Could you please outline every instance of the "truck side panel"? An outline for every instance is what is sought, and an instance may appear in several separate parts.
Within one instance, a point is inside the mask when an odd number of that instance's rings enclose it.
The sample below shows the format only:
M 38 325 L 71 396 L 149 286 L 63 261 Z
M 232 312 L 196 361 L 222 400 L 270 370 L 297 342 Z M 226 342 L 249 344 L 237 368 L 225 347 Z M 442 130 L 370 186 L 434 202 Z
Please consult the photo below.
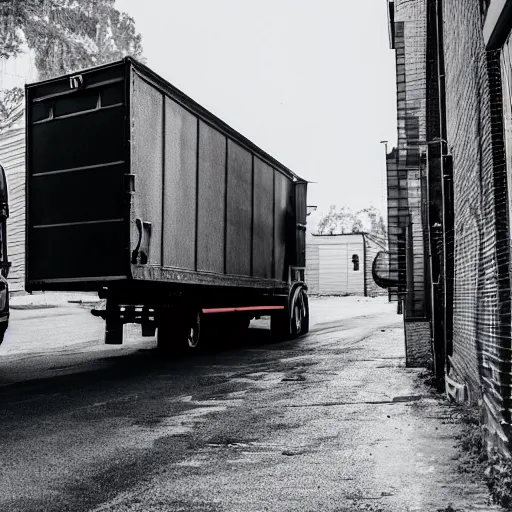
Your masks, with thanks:
M 275 171 L 275 198 L 274 221 L 275 226 L 274 233 L 275 258 L 274 265 L 274 274 L 277 279 L 283 280 L 287 279 L 286 271 L 287 265 L 291 261 L 289 238 L 291 219 L 293 219 L 293 183 L 284 176 Z
M 162 188 L 163 180 L 163 155 L 164 149 L 163 116 L 164 95 L 134 73 L 132 77 L 132 90 L 131 113 L 132 126 L 131 147 L 132 172 L 135 176 L 135 193 L 133 197 L 131 217 L 131 224 L 132 250 L 136 247 L 139 239 L 140 233 L 136 226 L 135 219 L 151 223 L 151 233 L 148 258 L 147 264 L 159 266 L 162 264 L 162 234 L 163 200 Z
M 198 214 L 197 247 L 197 270 L 224 274 L 225 247 L 224 243 L 225 227 L 225 206 L 226 198 L 225 187 L 226 165 L 226 137 L 201 121 L 199 125 L 199 159 L 198 182 Z
M 163 186 L 164 192 L 164 234 L 163 244 L 164 266 L 191 270 L 195 270 L 196 220 L 197 166 L 197 137 L 198 123 L 197 118 L 175 102 L 166 97 L 165 102 L 165 174 Z
M 101 69 L 82 74 L 82 87 L 71 89 L 69 77 L 27 88 L 27 266 L 26 277 L 28 290 L 39 283 L 126 277 L 127 270 L 125 250 L 127 246 L 125 214 L 128 210 L 124 192 L 124 175 L 128 170 L 125 141 L 125 112 L 124 67 L 119 65 L 111 68 Z
M 253 276 L 263 278 L 273 278 L 274 244 L 274 172 L 273 168 L 255 156 L 254 163 L 254 220 L 253 243 Z
M 206 121 L 187 104 L 181 105 L 166 91 L 161 89 L 137 69 L 132 69 L 132 139 L 132 173 L 136 175 L 131 217 L 131 250 L 137 246 L 140 234 L 135 224 L 137 218 L 152 225 L 149 262 L 142 264 L 139 260 L 133 267 L 133 274 L 136 280 L 175 280 L 175 270 L 191 271 L 211 276 L 226 276 L 283 282 L 287 280 L 287 265 L 293 262 L 295 250 L 294 225 L 295 212 L 294 181 L 219 129 Z M 188 273 L 180 282 L 190 279 Z
M 252 244 L 251 233 L 253 200 L 252 195 L 253 184 L 252 157 L 251 153 L 232 141 L 228 141 L 227 206 L 226 218 L 227 222 L 226 233 L 226 270 L 227 274 L 251 276 L 251 271 Z

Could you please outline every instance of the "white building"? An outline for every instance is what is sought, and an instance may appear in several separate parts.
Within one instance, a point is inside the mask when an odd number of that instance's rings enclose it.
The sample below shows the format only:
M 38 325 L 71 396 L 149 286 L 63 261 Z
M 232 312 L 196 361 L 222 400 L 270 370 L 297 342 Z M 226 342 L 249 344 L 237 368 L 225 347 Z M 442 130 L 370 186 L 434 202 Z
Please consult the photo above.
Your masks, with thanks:
M 4 168 L 6 175 L 9 197 L 9 208 L 10 214 L 7 224 L 8 256 L 9 260 L 12 264 L 8 278 L 10 291 L 14 292 L 24 290 L 25 244 L 25 126 L 24 105 L 20 104 L 10 117 L 8 123 L 0 124 L 0 163 Z
M 380 251 L 385 250 L 385 243 L 372 235 L 365 233 L 358 233 L 354 234 L 330 235 L 313 235 L 308 238 L 306 249 L 306 280 L 311 294 L 328 295 L 353 295 L 368 296 L 387 295 L 386 290 L 379 288 L 374 281 L 372 275 L 372 265 L 376 255 Z
M 8 257 L 12 264 L 9 275 L 9 287 L 11 292 L 24 290 L 25 227 L 25 127 L 24 104 L 22 101 L 6 121 L 0 124 L 0 165 L 4 166 L 8 187 L 10 216 L 7 223 L 8 251 Z M 28 51 L 16 58 L 5 60 L 0 59 L 0 89 L 9 89 L 15 87 L 24 88 L 25 83 L 35 81 L 37 77 L 37 73 L 32 52 Z

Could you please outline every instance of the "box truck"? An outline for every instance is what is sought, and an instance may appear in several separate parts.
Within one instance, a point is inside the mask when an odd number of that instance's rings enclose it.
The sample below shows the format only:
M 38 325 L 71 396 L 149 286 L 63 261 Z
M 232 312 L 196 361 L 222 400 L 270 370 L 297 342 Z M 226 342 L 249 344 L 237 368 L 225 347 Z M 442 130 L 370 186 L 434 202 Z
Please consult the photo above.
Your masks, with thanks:
M 305 277 L 305 235 L 307 182 L 141 63 L 127 57 L 121 61 L 26 86 L 26 291 L 96 291 L 106 302 L 106 308 L 92 312 L 106 321 L 105 343 L 122 344 L 124 323 L 140 323 L 144 337 L 157 335 L 158 347 L 164 351 L 180 346 L 190 350 L 200 347 L 213 331 L 229 334 L 248 326 L 252 317 L 271 316 L 271 331 L 279 338 L 296 337 L 309 331 L 309 307 Z

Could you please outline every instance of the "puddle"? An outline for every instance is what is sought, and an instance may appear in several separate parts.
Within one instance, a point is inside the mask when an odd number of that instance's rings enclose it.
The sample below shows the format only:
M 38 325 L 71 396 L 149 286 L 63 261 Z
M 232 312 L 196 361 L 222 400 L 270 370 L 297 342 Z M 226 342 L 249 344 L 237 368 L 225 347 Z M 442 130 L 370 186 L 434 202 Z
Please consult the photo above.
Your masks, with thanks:
M 403 396 L 399 396 L 393 397 L 392 402 L 409 402 L 418 401 L 422 399 L 422 395 L 407 395 Z
M 213 413 L 226 411 L 227 407 L 222 405 L 210 406 L 206 407 L 198 407 L 174 416 L 163 419 L 150 427 L 144 426 L 135 426 L 127 427 L 119 438 L 123 440 L 124 447 L 139 448 L 151 448 L 156 441 L 162 438 L 183 435 L 192 431 L 196 425 L 207 421 L 207 416 Z

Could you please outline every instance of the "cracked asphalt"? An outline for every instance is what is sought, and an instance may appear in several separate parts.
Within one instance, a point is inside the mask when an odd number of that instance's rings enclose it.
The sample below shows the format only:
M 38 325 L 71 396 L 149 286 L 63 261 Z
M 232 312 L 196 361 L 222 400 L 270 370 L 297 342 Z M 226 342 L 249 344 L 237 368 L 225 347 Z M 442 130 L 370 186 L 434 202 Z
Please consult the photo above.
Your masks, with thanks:
M 5 346 L 0 347 L 0 512 L 73 511 L 202 511 L 371 511 L 375 512 L 436 511 L 449 507 L 464 511 L 499 510 L 489 504 L 484 483 L 457 471 L 456 435 L 461 427 L 450 420 L 450 406 L 431 393 L 418 378 L 419 370 L 405 369 L 402 318 L 396 314 L 396 306 L 379 299 L 332 298 L 311 300 L 313 327 L 308 335 L 292 342 L 271 344 L 266 320 L 254 322 L 247 336 L 233 344 L 220 341 L 200 355 L 165 361 L 156 354 L 154 340 L 140 338 L 135 328 L 129 329 L 126 346 L 105 348 L 101 341 L 102 323 L 80 307 L 61 307 L 50 310 L 15 311 Z

